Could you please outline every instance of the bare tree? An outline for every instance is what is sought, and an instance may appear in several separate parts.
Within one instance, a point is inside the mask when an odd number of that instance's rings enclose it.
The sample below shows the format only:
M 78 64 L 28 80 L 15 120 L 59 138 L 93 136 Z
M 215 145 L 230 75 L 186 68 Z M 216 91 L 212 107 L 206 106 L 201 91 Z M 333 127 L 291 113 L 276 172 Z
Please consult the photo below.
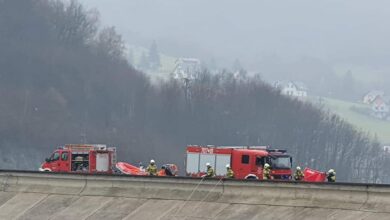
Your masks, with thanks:
M 115 27 L 108 27 L 106 28 L 105 28 L 99 33 L 97 41 L 97 45 L 98 49 L 102 51 L 108 55 L 110 57 L 115 60 L 118 59 L 125 59 L 124 54 L 125 46 L 123 41 L 121 35 L 117 34 L 115 30 Z

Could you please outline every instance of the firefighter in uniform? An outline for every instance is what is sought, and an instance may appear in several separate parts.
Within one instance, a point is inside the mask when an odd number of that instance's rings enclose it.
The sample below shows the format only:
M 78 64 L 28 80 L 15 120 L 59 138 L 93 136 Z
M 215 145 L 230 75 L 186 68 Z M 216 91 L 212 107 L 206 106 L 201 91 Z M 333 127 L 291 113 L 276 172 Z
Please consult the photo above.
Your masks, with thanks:
M 215 173 L 214 174 L 214 170 L 211 166 L 210 163 L 206 163 L 207 171 L 205 177 L 214 177 Z
M 269 164 L 267 163 L 264 164 L 263 173 L 263 180 L 270 180 L 271 178 L 271 168 Z
M 297 181 L 302 181 L 304 178 L 304 173 L 302 172 L 300 167 L 298 166 L 297 165 L 296 170 L 294 174 L 294 180 Z
M 230 164 L 227 164 L 226 167 L 227 169 L 226 178 L 234 178 L 234 173 L 230 166 Z
M 330 169 L 327 173 L 327 181 L 330 182 L 335 182 L 336 180 L 336 172 L 332 169 Z
M 150 163 L 146 169 L 146 170 L 149 174 L 151 176 L 156 176 L 157 174 L 157 167 L 154 160 L 152 159 L 150 162 Z
M 172 173 L 172 172 L 169 165 L 162 165 L 162 166 L 158 173 L 158 176 L 174 176 Z

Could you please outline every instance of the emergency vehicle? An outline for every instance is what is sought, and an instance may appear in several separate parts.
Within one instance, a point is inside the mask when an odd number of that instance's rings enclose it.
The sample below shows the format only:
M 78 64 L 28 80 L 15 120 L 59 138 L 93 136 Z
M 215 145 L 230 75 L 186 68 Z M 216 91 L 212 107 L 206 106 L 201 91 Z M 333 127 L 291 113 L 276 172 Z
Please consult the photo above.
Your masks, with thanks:
M 94 173 L 105 173 L 109 174 L 113 173 L 114 168 L 116 163 L 116 147 L 107 147 L 106 145 L 94 144 L 68 144 L 55 150 L 50 157 L 46 159 L 39 169 L 41 171 L 57 172 Z
M 233 171 L 236 179 L 263 179 L 263 168 L 265 163 L 271 164 L 271 177 L 274 179 L 284 179 L 288 180 L 291 179 L 292 173 L 292 157 L 287 154 L 285 150 L 271 149 L 266 146 L 222 146 L 218 147 L 214 146 L 205 146 L 189 145 L 187 147 L 186 160 L 186 176 L 199 177 L 205 174 L 207 169 L 205 164 L 209 162 L 214 169 L 216 176 L 225 176 L 227 170 L 225 165 L 229 164 Z

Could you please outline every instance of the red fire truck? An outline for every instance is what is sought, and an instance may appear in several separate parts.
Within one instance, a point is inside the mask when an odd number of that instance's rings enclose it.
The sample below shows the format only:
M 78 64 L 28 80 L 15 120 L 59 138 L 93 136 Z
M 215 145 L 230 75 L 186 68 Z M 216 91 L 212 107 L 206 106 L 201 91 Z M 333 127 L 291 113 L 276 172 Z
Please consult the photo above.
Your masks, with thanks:
M 106 145 L 92 144 L 70 144 L 59 148 L 55 150 L 49 158 L 46 158 L 46 162 L 43 163 L 39 169 L 40 171 L 61 172 L 70 172 L 93 173 L 105 173 L 112 174 L 116 163 L 116 148 L 112 147 L 107 147 Z
M 186 165 L 186 172 L 187 176 L 199 177 L 206 173 L 206 163 L 210 163 L 215 170 L 216 176 L 224 176 L 226 173 L 226 165 L 229 164 L 234 172 L 236 179 L 262 179 L 263 167 L 265 163 L 271 164 L 271 175 L 273 179 L 291 179 L 292 171 L 291 167 L 292 165 L 292 158 L 286 152 L 286 150 L 271 149 L 265 146 L 223 146 L 219 147 L 213 146 L 203 146 L 192 145 L 187 146 Z

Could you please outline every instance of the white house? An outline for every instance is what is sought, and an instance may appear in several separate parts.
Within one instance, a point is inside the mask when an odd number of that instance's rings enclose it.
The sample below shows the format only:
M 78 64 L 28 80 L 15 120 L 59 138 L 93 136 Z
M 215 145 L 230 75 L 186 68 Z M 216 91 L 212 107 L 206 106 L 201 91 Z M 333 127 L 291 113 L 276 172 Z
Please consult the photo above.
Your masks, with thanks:
M 371 106 L 372 110 L 371 112 L 372 116 L 373 116 L 380 119 L 386 119 L 389 115 L 389 106 L 386 102 L 383 96 L 378 96 L 372 101 Z
M 390 110 L 389 101 L 388 97 L 385 97 L 385 93 L 383 91 L 377 90 L 373 90 L 369 92 L 364 96 L 362 101 L 366 104 L 371 106 L 371 111 L 370 115 L 379 119 L 390 120 Z
M 281 93 L 281 94 L 285 95 L 299 98 L 303 98 L 307 97 L 307 87 L 301 82 L 294 81 L 291 81 L 287 82 L 276 82 L 274 86 L 275 88 L 280 89 Z
M 377 97 L 382 97 L 384 96 L 384 92 L 379 90 L 373 90 L 369 92 L 363 97 L 363 103 L 368 104 L 372 104 Z
M 195 77 L 195 73 L 196 75 L 201 69 L 201 63 L 199 59 L 193 58 L 178 58 L 175 62 L 175 68 L 172 73 L 173 78 L 178 79 L 190 79 Z

